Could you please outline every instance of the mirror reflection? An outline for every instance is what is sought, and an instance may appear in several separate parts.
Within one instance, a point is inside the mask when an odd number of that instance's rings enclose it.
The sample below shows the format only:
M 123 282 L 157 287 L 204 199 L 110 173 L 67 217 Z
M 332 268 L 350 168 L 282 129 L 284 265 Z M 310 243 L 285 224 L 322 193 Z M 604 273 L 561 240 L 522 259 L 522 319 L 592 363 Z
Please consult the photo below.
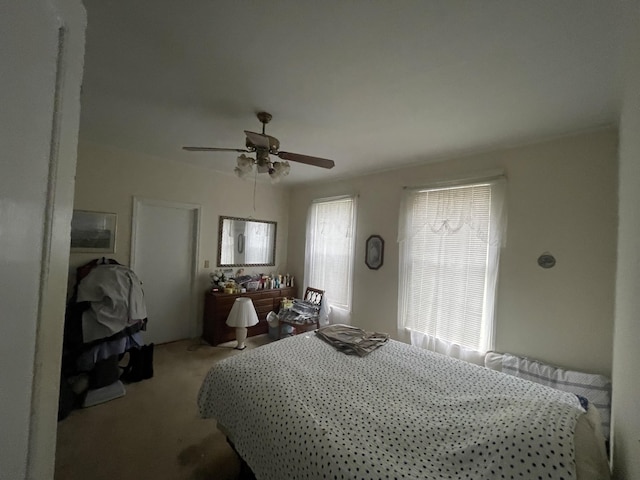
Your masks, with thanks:
M 221 216 L 219 224 L 219 240 L 218 265 L 222 267 L 229 266 L 271 266 L 275 265 L 276 222 L 232 217 Z

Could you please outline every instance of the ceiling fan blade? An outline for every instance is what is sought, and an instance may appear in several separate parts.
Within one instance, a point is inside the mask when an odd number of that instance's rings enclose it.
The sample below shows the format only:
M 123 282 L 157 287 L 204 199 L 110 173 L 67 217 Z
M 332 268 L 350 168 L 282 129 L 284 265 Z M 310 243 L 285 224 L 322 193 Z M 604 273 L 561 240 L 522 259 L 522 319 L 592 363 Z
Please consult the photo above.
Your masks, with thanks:
M 212 147 L 201 147 L 183 146 L 183 150 L 192 151 L 223 151 L 246 152 L 250 152 L 249 150 L 245 149 L 220 148 Z
M 335 164 L 333 160 L 316 157 L 293 153 L 287 152 L 280 152 L 276 155 L 282 159 L 324 168 L 329 169 L 334 168 Z

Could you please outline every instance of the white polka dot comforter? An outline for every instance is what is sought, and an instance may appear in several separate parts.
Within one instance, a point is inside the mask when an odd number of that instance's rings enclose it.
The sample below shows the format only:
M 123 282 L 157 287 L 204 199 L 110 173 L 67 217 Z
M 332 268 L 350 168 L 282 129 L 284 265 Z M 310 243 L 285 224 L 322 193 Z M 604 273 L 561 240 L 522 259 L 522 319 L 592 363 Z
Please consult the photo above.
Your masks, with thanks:
M 242 352 L 215 365 L 203 381 L 198 400 L 201 415 L 218 421 L 259 480 L 313 479 L 576 479 L 573 434 L 578 416 L 584 412 L 575 396 L 392 340 L 366 357 L 347 356 L 310 333 L 289 338 L 249 351 Z

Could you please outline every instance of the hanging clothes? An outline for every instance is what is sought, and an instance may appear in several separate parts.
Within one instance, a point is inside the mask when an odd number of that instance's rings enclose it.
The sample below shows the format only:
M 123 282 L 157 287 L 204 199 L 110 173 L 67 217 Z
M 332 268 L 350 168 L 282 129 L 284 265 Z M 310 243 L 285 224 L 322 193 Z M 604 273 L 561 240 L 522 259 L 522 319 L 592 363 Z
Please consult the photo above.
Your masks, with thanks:
M 142 288 L 142 283 L 131 269 L 125 266 L 113 264 L 109 265 L 97 265 L 78 284 L 77 302 L 90 302 L 90 307 L 82 313 L 82 330 L 84 344 L 103 338 L 109 337 L 141 321 L 147 317 L 147 313 Z

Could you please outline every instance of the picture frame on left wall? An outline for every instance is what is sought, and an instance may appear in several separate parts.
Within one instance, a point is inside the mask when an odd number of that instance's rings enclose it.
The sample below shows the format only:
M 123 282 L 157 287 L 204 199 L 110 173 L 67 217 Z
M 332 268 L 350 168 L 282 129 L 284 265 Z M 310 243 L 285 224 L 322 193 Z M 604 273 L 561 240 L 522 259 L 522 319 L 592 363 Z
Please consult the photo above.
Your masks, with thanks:
M 74 210 L 71 225 L 71 253 L 115 253 L 115 245 L 117 225 L 117 214 L 113 213 L 97 212 L 81 210 Z

